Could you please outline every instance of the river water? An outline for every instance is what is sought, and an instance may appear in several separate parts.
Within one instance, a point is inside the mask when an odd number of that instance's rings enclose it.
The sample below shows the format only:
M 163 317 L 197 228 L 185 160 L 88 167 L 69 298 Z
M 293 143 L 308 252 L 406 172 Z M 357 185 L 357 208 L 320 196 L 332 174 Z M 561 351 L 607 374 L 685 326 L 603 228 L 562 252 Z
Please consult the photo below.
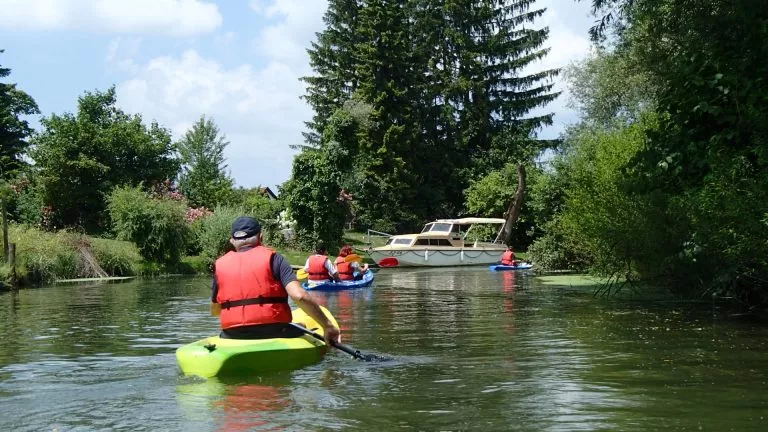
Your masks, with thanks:
M 218 322 L 208 314 L 209 278 L 171 278 L 92 286 L 58 286 L 0 294 L 0 431 L 174 430 L 179 431 L 304 430 L 522 430 L 529 431 L 631 430 L 768 430 L 768 325 L 732 316 L 710 303 L 593 298 L 592 289 L 545 284 L 531 273 L 493 273 L 483 267 L 467 269 L 380 270 L 372 288 L 317 294 L 340 321 L 344 342 L 364 352 L 392 356 L 386 363 L 360 363 L 335 350 L 320 363 L 300 370 L 237 380 L 205 380 L 180 375 L 174 356 L 175 348 L 214 333 Z

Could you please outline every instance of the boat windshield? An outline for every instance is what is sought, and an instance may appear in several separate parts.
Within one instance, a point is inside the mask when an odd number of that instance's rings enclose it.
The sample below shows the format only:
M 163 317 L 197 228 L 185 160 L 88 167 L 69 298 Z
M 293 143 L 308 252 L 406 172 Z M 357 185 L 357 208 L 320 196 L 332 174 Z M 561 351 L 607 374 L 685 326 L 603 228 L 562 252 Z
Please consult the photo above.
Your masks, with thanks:
M 421 232 L 422 233 L 429 232 L 433 224 L 434 223 L 428 223 L 430 224 L 426 224 Z
M 431 227 L 430 232 L 451 232 L 451 230 L 452 224 L 446 223 L 433 223 Z

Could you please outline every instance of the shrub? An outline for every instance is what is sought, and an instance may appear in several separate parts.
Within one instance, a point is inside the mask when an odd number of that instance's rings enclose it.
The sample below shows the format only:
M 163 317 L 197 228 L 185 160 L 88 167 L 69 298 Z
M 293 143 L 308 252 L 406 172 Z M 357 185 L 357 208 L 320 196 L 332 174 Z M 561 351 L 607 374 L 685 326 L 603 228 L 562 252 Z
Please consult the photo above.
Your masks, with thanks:
M 186 203 L 182 200 L 176 200 L 159 198 L 151 198 L 138 187 L 118 187 L 110 195 L 108 199 L 108 207 L 114 230 L 118 239 L 133 241 L 137 245 L 139 252 L 144 259 L 168 265 L 175 265 L 179 263 L 189 232 L 189 228 L 185 220 L 187 208 Z
M 242 209 L 235 207 L 219 206 L 214 209 L 213 214 L 200 219 L 195 223 L 200 223 L 196 227 L 196 238 L 201 257 L 206 267 L 210 271 L 215 260 L 231 247 L 229 243 L 229 239 L 231 235 L 231 227 L 234 220 L 239 216 L 244 214 Z

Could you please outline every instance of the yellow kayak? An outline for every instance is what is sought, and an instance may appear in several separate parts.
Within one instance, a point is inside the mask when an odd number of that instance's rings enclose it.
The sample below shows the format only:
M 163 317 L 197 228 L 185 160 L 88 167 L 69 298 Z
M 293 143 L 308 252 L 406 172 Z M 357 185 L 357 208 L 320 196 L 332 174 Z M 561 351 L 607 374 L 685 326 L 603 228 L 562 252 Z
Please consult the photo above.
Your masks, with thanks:
M 294 338 L 252 339 L 229 339 L 213 336 L 182 346 L 176 350 L 177 361 L 184 374 L 200 376 L 206 378 L 227 375 L 246 375 L 270 371 L 294 369 L 319 362 L 328 351 L 325 343 L 309 335 Z M 297 308 L 292 311 L 292 321 L 322 335 L 324 330 L 316 321 Z M 321 306 L 321 308 L 334 324 L 338 325 L 328 310 Z

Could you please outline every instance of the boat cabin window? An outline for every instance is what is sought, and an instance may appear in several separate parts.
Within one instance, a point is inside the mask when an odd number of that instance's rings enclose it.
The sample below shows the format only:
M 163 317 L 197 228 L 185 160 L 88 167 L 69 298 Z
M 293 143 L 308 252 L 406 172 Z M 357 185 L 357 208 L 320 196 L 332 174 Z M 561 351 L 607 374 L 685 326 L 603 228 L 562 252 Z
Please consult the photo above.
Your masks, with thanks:
M 445 239 L 418 239 L 416 243 L 416 245 L 420 245 L 425 246 L 425 245 L 436 246 L 451 246 L 451 244 L 449 240 Z
M 451 230 L 452 224 L 446 223 L 433 223 L 431 228 L 429 232 L 450 232 Z
M 421 232 L 422 233 L 429 232 L 433 224 L 431 223 L 427 224 L 426 224 Z

